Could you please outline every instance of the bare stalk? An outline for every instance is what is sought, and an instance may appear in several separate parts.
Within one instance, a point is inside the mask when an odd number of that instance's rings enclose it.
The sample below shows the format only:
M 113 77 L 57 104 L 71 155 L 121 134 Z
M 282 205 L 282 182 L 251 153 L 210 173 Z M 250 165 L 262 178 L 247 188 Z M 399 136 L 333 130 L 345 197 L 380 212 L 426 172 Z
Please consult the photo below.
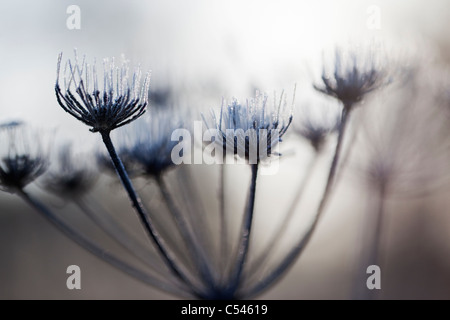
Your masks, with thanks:
M 178 229 L 183 239 L 187 242 L 188 248 L 192 250 L 194 260 L 198 267 L 207 284 L 213 285 L 214 279 L 212 275 L 210 266 L 209 265 L 204 252 L 196 239 L 196 238 L 188 222 L 183 214 L 179 210 L 176 205 L 174 200 L 171 195 L 163 178 L 161 175 L 157 175 L 153 178 L 155 178 L 161 193 L 166 204 L 176 223 Z
M 107 262 L 118 269 L 131 276 L 143 282 L 156 287 L 166 292 L 178 295 L 187 296 L 185 289 L 182 289 L 152 276 L 145 272 L 128 264 L 99 246 L 92 242 L 74 229 L 40 202 L 32 197 L 22 189 L 17 190 L 17 195 L 34 208 L 46 219 L 55 226 L 69 238 L 82 247 L 97 257 Z
M 344 107 L 342 113 L 342 117 L 339 129 L 336 147 L 332 162 L 330 167 L 328 176 L 324 191 L 319 205 L 312 222 L 305 233 L 298 242 L 288 253 L 278 266 L 265 277 L 246 292 L 246 296 L 253 296 L 261 292 L 274 283 L 274 281 L 281 277 L 290 268 L 306 247 L 313 235 L 319 221 L 323 213 L 329 198 L 334 182 L 344 139 L 345 130 L 348 122 L 351 109 Z
M 144 207 L 140 198 L 135 190 L 122 162 L 117 153 L 111 140 L 109 131 L 100 131 L 104 143 L 109 153 L 117 173 L 122 183 L 130 198 L 132 205 L 135 209 L 144 228 L 151 239 L 156 246 L 161 256 L 173 274 L 190 287 L 197 296 L 201 296 L 200 290 L 196 287 L 181 268 L 177 264 L 173 255 L 166 246 L 162 238 L 157 231 L 152 220 Z
M 148 265 L 153 270 L 163 276 L 166 274 L 161 271 L 161 265 L 155 263 L 157 256 L 133 237 L 123 226 L 110 215 L 104 212 L 99 213 L 98 210 L 92 210 L 83 198 L 78 198 L 74 200 L 75 205 L 79 207 L 79 209 L 101 229 L 131 254 L 141 261 Z
M 258 168 L 258 164 L 251 164 L 251 168 L 252 174 L 248 200 L 245 211 L 241 230 L 241 234 L 240 243 L 239 242 L 235 266 L 231 279 L 231 292 L 235 293 L 239 286 L 239 283 L 248 251 L 250 242 L 250 237 L 252 226 L 253 217 L 255 200 L 256 192 L 256 185 Z
M 260 255 L 256 258 L 252 265 L 249 269 L 249 273 L 254 275 L 257 273 L 255 271 L 263 266 L 270 254 L 279 244 L 282 238 L 280 235 L 284 233 L 284 232 L 288 226 L 291 219 L 294 214 L 300 200 L 309 182 L 321 151 L 315 151 L 314 155 L 307 166 L 306 173 L 301 180 L 300 186 L 298 187 L 296 192 L 291 203 L 287 212 L 282 222 L 273 234 L 271 238 L 269 239 L 268 244 L 262 251 Z

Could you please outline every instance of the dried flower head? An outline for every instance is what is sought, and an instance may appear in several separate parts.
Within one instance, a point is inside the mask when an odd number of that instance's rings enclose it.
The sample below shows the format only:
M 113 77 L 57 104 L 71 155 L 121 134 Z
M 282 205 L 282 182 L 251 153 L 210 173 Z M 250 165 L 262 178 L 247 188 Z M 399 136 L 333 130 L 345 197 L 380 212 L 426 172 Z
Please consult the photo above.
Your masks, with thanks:
M 62 53 L 58 56 L 57 71 L 57 78 L 55 88 L 57 100 L 60 106 L 67 112 L 80 121 L 91 127 L 90 132 L 107 132 L 127 124 L 140 117 L 145 113 L 148 100 L 148 95 L 150 76 L 148 72 L 141 86 L 141 72 L 138 67 L 130 77 L 128 61 L 124 60 L 120 66 L 115 67 L 115 59 L 103 59 L 103 91 L 99 89 L 96 64 L 88 65 L 84 56 L 81 62 L 75 52 L 74 63 L 69 58 L 64 67 L 64 91 L 62 91 L 59 81 L 61 68 Z
M 273 105 L 269 105 L 268 96 L 257 91 L 255 97 L 247 99 L 245 104 L 241 104 L 237 99 L 233 99 L 228 105 L 224 101 L 218 118 L 213 111 L 212 113 L 213 123 L 212 127 L 216 129 L 215 142 L 222 146 L 224 154 L 228 153 L 242 157 L 254 164 L 273 155 L 279 155 L 273 151 L 289 127 L 292 121 L 292 107 L 288 110 L 284 93 L 282 93 L 278 102 L 275 95 Z M 209 129 L 208 123 L 206 124 Z
M 331 70 L 324 66 L 321 77 L 323 85 L 314 85 L 315 89 L 323 93 L 336 98 L 342 102 L 345 108 L 351 108 L 363 99 L 365 95 L 375 90 L 388 83 L 387 74 L 386 69 L 379 57 L 371 50 L 363 51 L 352 50 L 344 51 L 340 48 L 336 48 L 334 54 L 334 61 Z
M 22 189 L 43 174 L 47 168 L 48 164 L 48 160 L 45 154 L 42 150 L 37 134 L 31 131 L 21 122 L 11 122 L 0 125 L 0 135 L 6 134 L 1 140 L 8 141 L 1 146 L 7 146 L 7 150 L 1 150 L 3 155 L 0 161 L 0 190 L 12 193 Z
M 0 130 L 10 130 L 14 128 L 19 127 L 25 124 L 23 123 L 25 122 L 17 120 L 14 120 L 0 124 Z
M 175 165 L 172 159 L 172 151 L 175 146 L 183 141 L 173 141 L 171 138 L 174 130 L 183 128 L 183 121 L 180 115 L 169 109 L 166 110 L 155 110 L 150 116 L 140 119 L 133 127 L 127 128 L 125 134 L 121 135 L 122 140 L 119 149 L 119 153 L 122 159 L 126 159 L 125 162 L 129 168 L 134 168 L 135 174 L 140 174 L 156 176 L 161 174 Z
M 296 117 L 297 121 L 294 121 L 293 127 L 293 131 L 308 141 L 316 152 L 320 151 L 325 143 L 328 137 L 339 129 L 341 118 L 337 108 L 331 108 L 335 106 L 319 105 L 316 107 L 303 107 L 299 112 L 298 118 Z
M 71 144 L 64 144 L 58 151 L 58 158 L 57 167 L 46 174 L 43 185 L 45 189 L 63 198 L 76 198 L 85 194 L 91 190 L 97 180 L 98 175 L 93 167 L 85 162 L 80 154 L 77 156 L 73 154 L 73 148 Z

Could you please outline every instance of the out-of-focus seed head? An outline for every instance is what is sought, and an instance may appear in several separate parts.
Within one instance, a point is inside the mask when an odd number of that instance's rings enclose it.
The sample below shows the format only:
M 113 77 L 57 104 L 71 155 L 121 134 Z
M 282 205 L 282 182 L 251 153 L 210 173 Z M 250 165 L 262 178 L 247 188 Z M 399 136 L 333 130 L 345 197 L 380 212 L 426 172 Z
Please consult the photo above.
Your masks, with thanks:
M 317 153 L 320 151 L 326 142 L 327 138 L 332 134 L 338 130 L 341 122 L 341 118 L 340 113 L 337 108 L 332 108 L 335 106 L 322 105 L 314 106 L 308 105 L 308 107 L 304 107 L 299 110 L 293 125 L 293 131 L 308 141 Z
M 101 148 L 102 151 L 96 152 L 95 157 L 97 167 L 103 172 L 116 178 L 117 174 L 116 169 L 109 154 Z M 124 166 L 127 172 L 131 176 L 135 176 L 137 173 L 137 169 L 135 163 L 130 159 L 127 150 L 121 145 L 117 145 L 117 151 Z
M 85 161 L 86 158 L 81 155 L 74 155 L 72 144 L 67 144 L 58 149 L 58 160 L 53 170 L 52 170 L 46 174 L 43 185 L 46 190 L 63 198 L 71 199 L 80 197 L 91 191 L 97 180 L 98 176 L 94 167 Z
M 223 152 L 244 158 L 252 163 L 256 163 L 272 155 L 280 155 L 274 153 L 273 150 L 277 144 L 281 141 L 281 137 L 285 134 L 292 121 L 292 105 L 289 109 L 283 92 L 278 100 L 276 96 L 273 97 L 273 103 L 269 102 L 269 96 L 257 91 L 254 97 L 247 99 L 244 103 L 240 103 L 237 99 L 233 99 L 229 104 L 223 101 L 219 116 L 212 111 L 212 115 L 213 121 L 212 125 L 208 125 L 208 121 L 205 120 L 207 127 L 211 127 L 216 129 L 215 142 L 219 144 L 223 147 Z
M 175 146 L 180 143 L 185 143 L 182 141 L 175 141 L 171 140 L 174 130 L 183 128 L 187 116 L 184 114 L 170 108 L 165 110 L 152 110 L 151 114 L 141 119 L 131 127 L 124 128 L 125 132 L 121 135 L 122 139 L 119 139 L 119 153 L 121 156 L 136 175 L 145 175 L 156 176 L 161 174 L 175 165 L 172 159 L 172 151 Z
M 0 141 L 2 141 L 0 163 L 0 190 L 12 193 L 22 189 L 42 175 L 46 170 L 48 166 L 48 159 L 42 147 L 40 140 L 39 134 L 21 122 L 15 121 L 6 123 L 0 125 Z
M 139 67 L 130 75 L 128 60 L 123 60 L 119 67 L 115 65 L 115 59 L 103 59 L 103 90 L 99 87 L 96 62 L 89 66 L 84 56 L 81 62 L 75 52 L 75 60 L 67 60 L 62 71 L 63 75 L 64 89 L 60 86 L 60 78 L 62 58 L 62 52 L 58 58 L 55 90 L 58 103 L 64 110 L 80 121 L 91 127 L 91 132 L 107 132 L 132 122 L 144 114 L 147 106 L 150 77 L 150 73 L 146 74 L 141 84 L 142 75 Z

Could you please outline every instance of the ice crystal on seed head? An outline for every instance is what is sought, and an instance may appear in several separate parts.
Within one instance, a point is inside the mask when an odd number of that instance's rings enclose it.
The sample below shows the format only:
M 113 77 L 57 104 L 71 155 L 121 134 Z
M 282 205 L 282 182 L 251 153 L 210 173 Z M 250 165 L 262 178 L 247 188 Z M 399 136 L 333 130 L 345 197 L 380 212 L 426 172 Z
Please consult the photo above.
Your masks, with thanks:
M 236 99 L 232 99 L 231 103 L 228 104 L 224 101 L 218 116 L 212 111 L 213 122 L 213 126 L 216 130 L 215 142 L 222 146 L 224 154 L 226 153 L 236 155 L 249 161 L 249 163 L 256 163 L 273 155 L 279 155 L 273 151 L 289 127 L 292 121 L 292 107 L 289 111 L 284 94 L 282 93 L 278 102 L 275 94 L 273 104 L 270 103 L 267 95 L 257 91 L 255 96 L 246 100 L 245 103 L 241 103 Z
M 128 61 L 124 60 L 119 66 L 115 66 L 115 58 L 103 60 L 103 91 L 99 86 L 96 63 L 91 66 L 86 61 L 85 56 L 80 62 L 76 53 L 74 61 L 67 60 L 64 66 L 63 73 L 64 90 L 60 84 L 60 77 L 62 57 L 62 53 L 58 56 L 57 71 L 55 90 L 58 103 L 64 110 L 80 121 L 91 127 L 91 132 L 107 132 L 127 124 L 137 119 L 145 113 L 148 100 L 148 95 L 150 76 L 148 72 L 141 84 L 142 75 L 139 67 L 130 75 Z

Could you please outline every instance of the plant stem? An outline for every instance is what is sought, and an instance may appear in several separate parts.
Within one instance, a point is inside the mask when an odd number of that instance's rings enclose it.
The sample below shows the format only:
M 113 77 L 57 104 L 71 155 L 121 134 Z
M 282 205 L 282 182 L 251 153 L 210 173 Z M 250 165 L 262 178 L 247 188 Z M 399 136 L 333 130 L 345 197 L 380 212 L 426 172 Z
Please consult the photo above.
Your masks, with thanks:
M 98 211 L 91 209 L 84 199 L 78 198 L 74 200 L 75 205 L 79 207 L 79 209 L 101 229 L 131 254 L 141 261 L 148 265 L 155 272 L 162 276 L 166 276 L 168 275 L 161 271 L 161 266 L 155 263 L 157 257 L 136 239 L 112 217 L 108 213 L 99 214 Z
M 345 171 L 345 169 L 352 155 L 352 150 L 353 152 L 354 148 L 349 148 L 341 155 L 340 159 L 340 163 L 337 169 L 337 171 L 335 179 L 335 185 L 337 185 L 341 179 L 342 175 Z M 351 134 L 347 140 L 349 145 L 353 145 L 355 143 L 359 129 L 361 126 L 361 121 L 356 121 L 356 122 L 352 129 Z
M 264 290 L 272 284 L 287 271 L 301 254 L 306 247 L 312 237 L 328 201 L 334 182 L 337 167 L 341 152 L 344 139 L 345 130 L 348 122 L 351 108 L 344 107 L 342 113 L 341 126 L 340 124 L 336 147 L 332 162 L 330 167 L 328 176 L 324 191 L 319 205 L 312 222 L 305 233 L 298 242 L 289 252 L 277 267 L 273 270 L 263 279 L 247 291 L 246 296 L 253 296 Z
M 117 153 L 111 140 L 109 131 L 100 131 L 104 143 L 109 153 L 117 173 L 124 187 L 128 194 L 133 206 L 137 213 L 142 224 L 148 235 L 156 246 L 163 259 L 173 274 L 189 286 L 196 295 L 201 295 L 196 287 L 189 279 L 185 273 L 180 269 L 172 255 L 166 246 L 163 240 L 157 231 L 150 217 L 143 206 L 140 198 L 135 190 L 122 162 Z
M 386 186 L 383 181 L 379 186 L 375 213 L 370 210 L 369 215 L 366 220 L 365 227 L 363 228 L 365 237 L 362 241 L 361 251 L 357 267 L 355 274 L 357 274 L 353 287 L 352 298 L 360 300 L 368 300 L 373 299 L 377 290 L 369 290 L 366 285 L 366 281 L 367 277 L 366 270 L 368 266 L 373 265 L 379 266 L 379 257 L 381 242 L 381 238 L 383 226 L 383 220 L 385 208 L 386 192 Z M 372 229 L 374 225 L 376 229 Z M 368 254 L 366 248 L 368 247 Z
M 380 186 L 379 194 L 378 211 L 377 209 L 376 219 L 375 238 L 373 242 L 373 245 L 369 262 L 372 265 L 379 265 L 380 261 L 380 251 L 382 235 L 384 216 L 386 196 L 386 187 L 384 184 Z M 374 298 L 374 290 L 370 290 L 370 298 Z
M 231 292 L 235 293 L 238 289 L 241 276 L 248 251 L 250 242 L 250 237 L 252 226 L 253 217 L 255 200 L 256 192 L 256 185 L 258 168 L 258 164 L 251 164 L 251 170 L 252 174 L 248 200 L 243 220 L 241 236 L 240 242 L 238 246 L 237 256 L 234 271 L 231 277 Z
M 82 247 L 97 257 L 102 259 L 118 269 L 143 282 L 161 289 L 169 293 L 180 295 L 180 294 L 185 295 L 185 290 L 164 282 L 126 263 L 95 244 L 67 224 L 40 202 L 32 197 L 22 189 L 17 189 L 17 195 L 34 208 L 46 219 L 55 226 L 69 238 Z
M 204 251 L 202 251 L 201 247 L 196 240 L 196 238 L 188 222 L 185 218 L 183 214 L 179 211 L 175 204 L 175 202 L 171 195 L 163 178 L 161 175 L 155 175 L 154 177 L 156 181 L 166 204 L 176 223 L 182 237 L 188 244 L 188 248 L 192 250 L 193 254 L 194 260 L 198 267 L 207 284 L 211 286 L 213 285 L 214 281 L 209 264 L 208 263 Z
M 306 173 L 303 177 L 300 185 L 297 189 L 296 193 L 282 222 L 273 234 L 269 241 L 267 246 L 263 249 L 261 253 L 255 260 L 249 270 L 253 270 L 256 272 L 250 271 L 250 274 L 257 275 L 256 270 L 260 269 L 267 260 L 270 255 L 271 251 L 278 246 L 282 238 L 281 236 L 285 230 L 288 226 L 291 219 L 294 214 L 298 204 L 312 176 L 313 170 L 317 162 L 317 160 L 320 154 L 320 151 L 315 151 L 314 155 L 307 166 Z

